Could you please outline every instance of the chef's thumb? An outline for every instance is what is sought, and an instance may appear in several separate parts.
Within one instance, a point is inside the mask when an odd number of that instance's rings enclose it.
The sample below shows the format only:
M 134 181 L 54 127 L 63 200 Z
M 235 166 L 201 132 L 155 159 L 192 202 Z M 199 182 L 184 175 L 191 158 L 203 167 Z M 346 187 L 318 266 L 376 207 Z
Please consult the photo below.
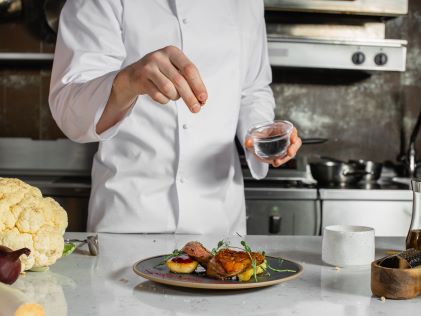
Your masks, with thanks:
M 251 137 L 247 136 L 244 144 L 246 149 L 252 149 L 253 147 L 253 141 Z

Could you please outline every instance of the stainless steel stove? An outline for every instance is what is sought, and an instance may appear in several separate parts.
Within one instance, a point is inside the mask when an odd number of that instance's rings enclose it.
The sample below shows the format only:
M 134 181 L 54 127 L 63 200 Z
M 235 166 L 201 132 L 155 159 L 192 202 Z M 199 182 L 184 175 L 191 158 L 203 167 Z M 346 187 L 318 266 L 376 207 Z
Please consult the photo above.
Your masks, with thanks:
M 308 169 L 305 157 L 300 157 L 278 169 L 270 168 L 268 175 L 264 180 L 253 180 L 244 164 L 245 189 L 248 224 L 247 228 L 250 234 L 310 235 L 316 235 L 321 234 L 325 226 L 339 224 L 369 226 L 375 228 L 377 236 L 406 236 L 411 216 L 412 196 L 408 183 L 400 183 L 391 178 L 382 177 L 380 181 L 368 183 L 361 182 L 353 185 L 341 186 L 317 186 Z

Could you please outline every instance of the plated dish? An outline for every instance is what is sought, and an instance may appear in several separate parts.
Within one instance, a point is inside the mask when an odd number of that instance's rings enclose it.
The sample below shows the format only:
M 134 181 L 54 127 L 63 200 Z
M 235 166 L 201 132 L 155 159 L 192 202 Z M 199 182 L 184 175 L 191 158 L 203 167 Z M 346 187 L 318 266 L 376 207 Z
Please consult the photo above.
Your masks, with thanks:
M 172 254 L 158 256 L 141 260 L 134 264 L 133 269 L 136 274 L 152 281 L 164 284 L 183 287 L 211 289 L 242 289 L 268 286 L 284 282 L 298 277 L 303 271 L 302 266 L 295 262 L 276 257 L 268 256 L 263 252 L 253 252 L 245 241 L 241 242 L 242 247 L 233 247 L 221 240 L 215 248 L 209 251 L 199 242 L 193 241 L 188 243 L 180 250 L 174 250 Z

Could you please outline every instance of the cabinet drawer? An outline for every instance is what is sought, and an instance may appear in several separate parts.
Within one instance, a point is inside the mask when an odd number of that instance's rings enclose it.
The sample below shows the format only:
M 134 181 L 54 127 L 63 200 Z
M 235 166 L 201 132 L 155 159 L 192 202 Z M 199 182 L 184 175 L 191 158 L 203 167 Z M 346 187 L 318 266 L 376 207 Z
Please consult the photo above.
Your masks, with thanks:
M 247 233 L 253 235 L 267 235 L 271 234 L 282 235 L 318 235 L 320 228 L 320 209 L 318 200 L 246 200 L 247 222 Z

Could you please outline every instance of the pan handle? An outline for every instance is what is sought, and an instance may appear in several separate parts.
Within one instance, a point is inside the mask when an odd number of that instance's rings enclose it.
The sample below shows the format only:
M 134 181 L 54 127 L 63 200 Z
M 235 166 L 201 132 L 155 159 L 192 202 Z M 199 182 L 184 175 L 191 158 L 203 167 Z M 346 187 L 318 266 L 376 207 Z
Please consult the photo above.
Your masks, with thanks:
M 362 171 L 345 171 L 344 170 L 343 175 L 347 177 L 350 176 L 359 176 L 370 175 L 374 175 L 374 172 Z
M 329 140 L 326 138 L 302 138 L 302 144 L 304 145 L 321 144 L 326 142 Z

